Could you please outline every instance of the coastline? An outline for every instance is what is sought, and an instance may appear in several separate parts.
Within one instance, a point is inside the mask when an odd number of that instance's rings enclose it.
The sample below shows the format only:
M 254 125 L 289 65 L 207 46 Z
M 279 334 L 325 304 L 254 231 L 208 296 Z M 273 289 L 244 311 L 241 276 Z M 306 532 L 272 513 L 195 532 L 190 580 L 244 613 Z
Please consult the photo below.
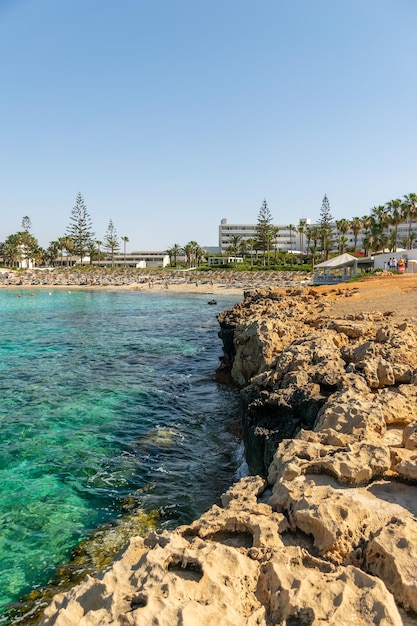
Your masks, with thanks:
M 263 419 L 282 410 L 286 422 L 300 401 L 306 423 L 291 435 L 279 436 L 266 477 L 252 476 L 240 480 L 222 498 L 222 508 L 215 506 L 188 527 L 180 527 L 173 532 L 132 538 L 127 548 L 102 575 L 56 597 L 45 613 L 41 624 L 92 624 L 107 617 L 121 624 L 128 614 L 130 624 L 149 623 L 158 615 L 161 624 L 177 623 L 179 614 L 183 624 L 266 624 L 304 618 L 311 624 L 312 615 L 330 624 L 417 624 L 412 612 L 417 610 L 415 587 L 417 578 L 415 540 L 417 525 L 414 493 L 417 476 L 416 434 L 417 386 L 417 328 L 416 323 L 417 280 L 394 276 L 334 287 L 282 289 L 263 287 L 224 315 L 223 329 L 233 329 L 236 354 L 233 359 L 232 375 L 242 388 L 249 384 L 245 396 L 253 434 L 271 440 L 273 424 Z M 106 595 L 106 610 L 99 599 Z M 301 419 L 296 410 L 292 418 Z
M 175 271 L 151 270 L 145 274 L 140 270 L 122 270 L 106 271 L 88 268 L 83 270 L 72 269 L 68 271 L 64 269 L 46 271 L 32 270 L 4 272 L 0 274 L 0 289 L 18 288 L 34 290 L 41 289 L 52 289 L 131 290 L 144 292 L 167 291 L 185 293 L 193 293 L 211 295 L 230 295 L 242 297 L 246 290 L 266 286 L 277 286 L 298 284 L 302 283 L 309 284 L 310 280 L 310 275 L 306 273 L 294 272 L 265 271 L 255 272 L 235 272 L 231 270 L 218 270 L 210 272 L 195 270 L 189 272 Z
M 33 284 L 11 285 L 0 285 L 0 291 L 15 290 L 35 291 L 44 290 L 53 292 L 53 290 L 80 290 L 103 291 L 139 291 L 144 293 L 167 292 L 188 294 L 190 293 L 210 295 L 230 295 L 243 297 L 245 289 L 242 287 L 219 284 L 210 285 L 204 284 L 199 285 L 191 284 L 170 284 L 167 290 L 163 285 L 159 284 L 149 287 L 133 283 L 124 285 L 99 285 L 77 284 L 59 285 L 53 284 L 31 285 Z
M 156 270 L 145 275 L 135 272 L 135 277 L 128 279 L 131 272 L 123 273 L 104 274 L 101 270 L 91 270 L 87 274 L 81 271 L 69 272 L 60 269 L 46 273 L 38 271 L 14 272 L 9 280 L 4 278 L 4 274 L 0 274 L 0 290 L 21 289 L 34 291 L 42 289 L 51 291 L 79 289 L 96 291 L 107 290 L 154 292 L 194 293 L 208 295 L 229 295 L 243 297 L 246 292 L 254 289 L 273 288 L 291 289 L 295 287 L 313 289 L 315 293 L 333 306 L 333 314 L 338 315 L 377 310 L 384 312 L 392 311 L 403 319 L 417 315 L 417 273 L 394 275 L 384 271 L 377 275 L 367 276 L 353 283 L 349 282 L 332 285 L 311 286 L 311 275 L 307 273 L 270 271 L 250 272 L 217 271 L 210 273 L 195 270 L 184 277 L 184 272 L 167 272 Z

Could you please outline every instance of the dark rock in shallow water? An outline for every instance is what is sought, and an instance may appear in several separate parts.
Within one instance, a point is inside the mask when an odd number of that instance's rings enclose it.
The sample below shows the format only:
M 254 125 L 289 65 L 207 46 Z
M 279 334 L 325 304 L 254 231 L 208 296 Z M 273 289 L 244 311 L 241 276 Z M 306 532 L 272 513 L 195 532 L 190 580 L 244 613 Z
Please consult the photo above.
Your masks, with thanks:
M 276 391 L 260 391 L 256 385 L 250 385 L 241 391 L 243 411 L 242 415 L 243 437 L 246 459 L 250 472 L 255 474 L 266 475 L 279 443 L 284 439 L 296 437 L 301 428 L 310 429 L 314 426 L 319 410 L 326 400 L 326 396 L 322 395 L 318 386 L 310 384 L 303 388 L 280 389 Z

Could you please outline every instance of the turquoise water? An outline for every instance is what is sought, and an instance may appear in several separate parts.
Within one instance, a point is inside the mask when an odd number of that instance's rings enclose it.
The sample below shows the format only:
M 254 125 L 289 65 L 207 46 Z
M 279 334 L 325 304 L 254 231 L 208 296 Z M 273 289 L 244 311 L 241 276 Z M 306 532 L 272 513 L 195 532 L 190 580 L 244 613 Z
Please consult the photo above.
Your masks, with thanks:
M 238 414 L 236 392 L 216 384 L 212 378 L 221 352 L 216 313 L 234 304 L 237 298 L 219 298 L 217 306 L 207 306 L 208 296 L 134 292 L 50 291 L 0 291 L 0 618 L 6 606 L 34 588 L 45 585 L 76 544 L 97 526 L 122 517 L 126 501 L 144 511 L 158 511 L 160 529 L 191 521 L 209 507 L 234 478 L 238 463 L 237 443 L 227 432 L 228 423 Z

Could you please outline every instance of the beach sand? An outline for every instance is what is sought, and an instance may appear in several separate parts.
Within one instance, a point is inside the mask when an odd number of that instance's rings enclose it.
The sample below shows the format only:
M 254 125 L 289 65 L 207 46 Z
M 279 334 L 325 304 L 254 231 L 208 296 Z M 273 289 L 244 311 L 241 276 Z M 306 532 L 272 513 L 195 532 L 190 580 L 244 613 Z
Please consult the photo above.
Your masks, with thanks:
M 377 311 L 392 315 L 395 321 L 411 320 L 417 324 L 417 274 L 411 274 L 395 275 L 388 273 L 369 277 L 353 283 L 346 283 L 334 286 L 327 286 L 313 287 L 317 292 L 324 295 L 332 305 L 329 314 L 339 316 Z
M 377 311 L 394 315 L 396 320 L 411 319 L 417 323 L 417 274 L 394 275 L 389 273 L 369 276 L 354 282 L 334 285 L 310 286 L 306 280 L 306 275 L 289 275 L 283 287 L 283 273 L 267 272 L 223 274 L 219 272 L 210 279 L 205 272 L 198 275 L 179 278 L 171 275 L 155 275 L 155 279 L 150 284 L 146 278 L 144 282 L 134 281 L 123 284 L 107 281 L 105 275 L 99 284 L 90 284 L 91 276 L 81 275 L 84 284 L 65 283 L 61 284 L 34 284 L 25 280 L 23 285 L 0 283 L 0 288 L 30 290 L 34 292 L 39 289 L 47 289 L 51 292 L 56 289 L 75 290 L 79 289 L 104 290 L 131 290 L 147 292 L 163 291 L 181 293 L 197 293 L 207 295 L 209 300 L 221 295 L 226 296 L 235 296 L 238 300 L 243 300 L 244 292 L 253 289 L 267 287 L 278 287 L 288 289 L 304 287 L 324 296 L 331 306 L 330 314 L 337 316 Z

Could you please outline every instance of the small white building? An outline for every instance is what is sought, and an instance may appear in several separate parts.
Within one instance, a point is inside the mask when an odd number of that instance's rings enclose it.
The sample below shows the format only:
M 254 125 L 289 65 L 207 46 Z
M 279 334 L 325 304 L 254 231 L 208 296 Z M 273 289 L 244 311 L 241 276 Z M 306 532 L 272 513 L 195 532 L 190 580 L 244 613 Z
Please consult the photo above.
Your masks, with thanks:
M 17 247 L 19 251 L 19 257 L 17 261 L 17 264 L 18 268 L 23 269 L 32 269 L 33 267 L 33 259 L 28 255 L 28 251 L 27 247 L 23 244 L 19 244 Z
M 221 256 L 215 256 L 213 257 L 208 257 L 207 261 L 209 266 L 233 265 L 239 263 L 243 263 L 244 261 L 243 257 L 235 257 L 231 256 L 227 257 Z
M 113 263 L 114 267 L 122 267 L 124 266 L 145 269 L 146 268 L 164 268 L 170 264 L 169 256 L 166 252 L 158 251 L 134 251 L 124 254 L 115 254 L 113 258 Z M 112 264 L 111 255 L 106 255 L 106 258 L 101 260 L 98 264 L 96 261 L 93 265 L 108 266 Z

